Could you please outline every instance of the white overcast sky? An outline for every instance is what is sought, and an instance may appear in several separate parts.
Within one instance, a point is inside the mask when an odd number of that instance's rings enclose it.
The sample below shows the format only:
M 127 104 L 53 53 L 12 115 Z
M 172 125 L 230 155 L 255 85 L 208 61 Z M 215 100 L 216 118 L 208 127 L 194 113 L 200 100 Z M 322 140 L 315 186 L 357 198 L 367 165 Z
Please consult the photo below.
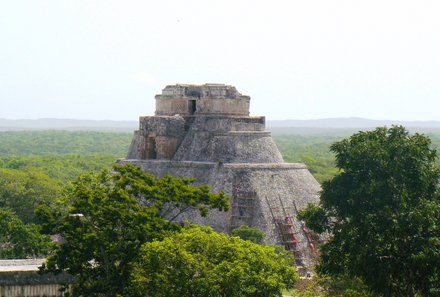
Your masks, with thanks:
M 183 83 L 224 83 L 236 86 L 239 92 L 251 96 L 251 115 L 266 115 L 268 119 L 310 119 L 336 117 L 363 117 L 373 119 L 404 120 L 440 120 L 440 0 L 273 0 L 269 1 L 247 0 L 132 0 L 0 0 L 0 118 L 58 118 L 136 120 L 141 115 L 151 115 L 154 111 L 154 96 L 168 84 Z

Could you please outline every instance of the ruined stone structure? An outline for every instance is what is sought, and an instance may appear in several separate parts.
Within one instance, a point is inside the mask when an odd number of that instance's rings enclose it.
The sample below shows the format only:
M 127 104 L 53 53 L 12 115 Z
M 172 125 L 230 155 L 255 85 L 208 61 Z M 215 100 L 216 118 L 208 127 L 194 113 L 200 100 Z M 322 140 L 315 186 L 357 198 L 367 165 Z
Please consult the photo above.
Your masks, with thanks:
M 231 207 L 229 212 L 211 211 L 207 218 L 203 218 L 195 211 L 186 215 L 180 219 L 211 226 L 216 230 L 227 233 L 241 225 L 257 227 L 266 233 L 266 243 L 283 244 L 296 255 L 298 265 L 310 265 L 315 255 L 315 241 L 312 235 L 297 218 L 297 212 L 307 205 L 318 201 L 319 184 L 311 175 L 304 164 L 285 163 L 269 132 L 265 131 L 265 117 L 249 117 L 250 97 L 240 94 L 235 87 L 221 84 L 189 85 L 179 84 L 165 87 L 161 94 L 156 96 L 156 115 L 140 117 L 139 129 L 135 133 L 126 159 L 119 160 L 120 163 L 138 164 L 146 171 L 160 177 L 169 174 L 179 177 L 195 178 L 198 184 L 209 184 L 213 191 L 223 190 L 230 197 Z

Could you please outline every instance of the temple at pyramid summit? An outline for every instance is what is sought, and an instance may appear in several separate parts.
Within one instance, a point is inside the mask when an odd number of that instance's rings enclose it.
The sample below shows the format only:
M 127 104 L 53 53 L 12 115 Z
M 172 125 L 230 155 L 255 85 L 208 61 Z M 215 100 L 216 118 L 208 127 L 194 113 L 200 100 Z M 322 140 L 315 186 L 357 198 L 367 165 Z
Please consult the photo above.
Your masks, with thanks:
M 179 84 L 166 86 L 159 95 L 155 95 L 156 111 L 154 116 L 140 116 L 139 129 L 135 133 L 126 159 L 119 160 L 120 163 L 130 163 L 139 165 L 146 171 L 158 177 L 169 174 L 178 177 L 193 178 L 197 180 L 196 184 L 208 184 L 215 193 L 222 190 L 230 197 L 231 208 L 228 212 L 210 211 L 208 217 L 203 218 L 196 211 L 185 214 L 181 219 L 212 227 L 216 230 L 229 234 L 232 230 L 242 225 L 254 226 L 266 233 L 265 243 L 282 245 L 294 253 L 298 265 L 311 266 L 316 256 L 317 239 L 297 217 L 298 211 L 306 207 L 308 203 L 318 203 L 320 186 L 303 163 L 285 163 L 269 132 L 265 131 L 265 116 L 253 117 L 249 115 L 250 97 L 239 93 L 235 87 L 222 84 L 212 84 L 196 85 Z

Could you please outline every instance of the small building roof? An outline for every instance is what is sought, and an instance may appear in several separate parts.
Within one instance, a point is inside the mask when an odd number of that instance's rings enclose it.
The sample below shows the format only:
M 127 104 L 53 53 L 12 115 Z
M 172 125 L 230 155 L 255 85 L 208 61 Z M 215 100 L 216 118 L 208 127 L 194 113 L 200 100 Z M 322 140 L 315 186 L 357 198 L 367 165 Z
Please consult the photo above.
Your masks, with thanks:
M 38 271 L 40 266 L 44 263 L 45 259 L 15 259 L 11 260 L 0 260 L 0 273 L 3 272 L 9 272 L 30 271 Z

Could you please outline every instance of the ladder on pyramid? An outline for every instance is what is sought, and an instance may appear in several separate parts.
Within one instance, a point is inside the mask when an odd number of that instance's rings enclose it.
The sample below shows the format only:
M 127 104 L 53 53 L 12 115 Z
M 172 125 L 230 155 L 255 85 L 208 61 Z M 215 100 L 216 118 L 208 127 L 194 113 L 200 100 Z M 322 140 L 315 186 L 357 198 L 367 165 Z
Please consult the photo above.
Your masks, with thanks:
M 309 250 L 314 262 L 316 262 L 313 264 L 317 264 L 317 263 L 319 256 L 317 249 L 319 242 L 316 237 L 316 234 L 309 229 L 307 227 L 303 221 L 300 221 L 301 230 L 304 235 L 304 236 L 307 241 L 307 246 Z M 298 210 L 295 201 L 292 201 L 295 211 L 296 216 L 298 216 Z
M 292 217 L 288 215 L 280 197 L 278 195 L 278 200 L 280 206 L 277 209 L 275 206 L 276 203 L 270 202 L 266 195 L 266 200 L 280 238 L 286 250 L 287 250 L 293 253 L 295 260 L 297 266 L 304 266 L 304 254 L 300 247 L 300 240 L 298 235 L 300 232 L 295 226 L 294 221 Z

